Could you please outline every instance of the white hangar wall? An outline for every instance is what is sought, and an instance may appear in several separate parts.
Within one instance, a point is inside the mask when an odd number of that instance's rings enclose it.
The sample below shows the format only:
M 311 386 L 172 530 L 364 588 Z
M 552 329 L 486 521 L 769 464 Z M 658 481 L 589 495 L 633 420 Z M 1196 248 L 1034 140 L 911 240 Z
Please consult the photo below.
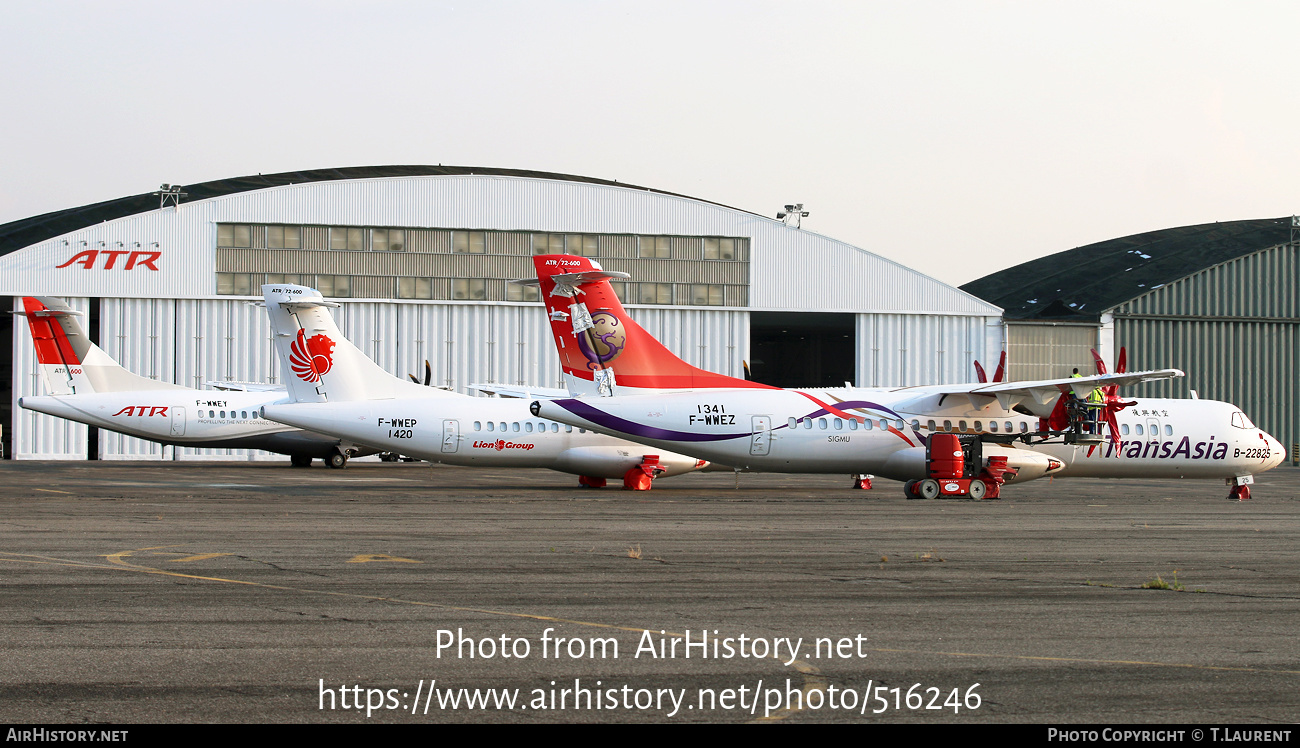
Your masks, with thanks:
M 995 365 L 1004 343 L 999 309 L 920 273 L 856 247 L 761 216 L 693 199 L 627 187 L 515 176 L 462 175 L 390 177 L 313 182 L 261 189 L 186 203 L 100 223 L 0 256 L 0 295 L 64 295 L 79 310 L 100 299 L 100 345 L 132 372 L 196 388 L 212 380 L 282 381 L 263 310 L 250 304 L 256 298 L 216 294 L 218 224 L 389 227 L 423 229 L 685 237 L 740 237 L 749 241 L 745 303 L 723 306 L 627 305 L 635 318 L 681 357 L 700 367 L 740 377 L 749 353 L 749 311 L 831 311 L 856 315 L 856 383 L 863 386 L 901 386 L 973 379 L 972 359 Z M 433 368 L 433 383 L 464 392 L 476 381 L 558 387 L 562 382 L 540 303 L 361 298 L 340 299 L 335 314 L 347 336 L 391 374 L 422 376 L 426 358 Z M 25 458 L 85 458 L 86 427 L 15 408 L 14 456 Z M 98 455 L 103 459 L 282 459 L 276 455 L 240 450 L 173 449 L 101 430 Z M 598 257 L 606 266 L 654 281 L 682 281 L 681 273 L 713 271 L 700 263 L 641 260 Z M 15 398 L 40 391 L 26 323 L 16 317 L 14 359 Z M 112 269 L 103 255 L 89 267 L 68 260 L 90 249 L 119 253 Z M 126 270 L 131 253 L 157 253 L 154 270 L 138 262 Z M 392 259 L 375 252 L 360 257 L 369 263 Z M 522 256 L 518 267 L 532 267 Z

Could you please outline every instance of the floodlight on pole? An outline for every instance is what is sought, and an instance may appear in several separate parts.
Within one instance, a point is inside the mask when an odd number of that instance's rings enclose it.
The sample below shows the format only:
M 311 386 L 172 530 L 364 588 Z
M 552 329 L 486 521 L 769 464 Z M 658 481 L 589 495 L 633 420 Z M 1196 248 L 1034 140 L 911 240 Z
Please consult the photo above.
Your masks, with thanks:
M 788 225 L 793 225 L 796 229 L 801 228 L 801 219 L 810 215 L 808 211 L 803 210 L 803 203 L 797 204 L 788 204 L 784 206 L 784 210 L 777 213 L 776 218 L 784 221 Z

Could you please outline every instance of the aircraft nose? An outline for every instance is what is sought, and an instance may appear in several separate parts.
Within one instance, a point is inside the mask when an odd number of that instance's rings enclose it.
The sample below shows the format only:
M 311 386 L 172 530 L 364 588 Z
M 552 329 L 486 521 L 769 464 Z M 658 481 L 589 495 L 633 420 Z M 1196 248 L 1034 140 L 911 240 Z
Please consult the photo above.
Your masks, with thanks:
M 1270 457 L 1267 463 L 1267 469 L 1271 469 L 1278 466 L 1286 459 L 1287 455 L 1284 445 L 1277 439 L 1266 433 L 1261 432 L 1270 449 Z

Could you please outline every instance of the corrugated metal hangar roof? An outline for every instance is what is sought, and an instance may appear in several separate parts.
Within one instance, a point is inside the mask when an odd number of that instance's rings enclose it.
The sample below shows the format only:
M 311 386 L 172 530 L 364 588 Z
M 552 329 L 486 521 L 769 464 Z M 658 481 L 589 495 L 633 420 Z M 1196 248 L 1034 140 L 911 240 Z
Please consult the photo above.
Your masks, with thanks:
M 186 195 L 180 202 L 191 202 L 271 187 L 316 182 L 406 176 L 508 176 L 585 183 L 619 187 L 685 198 L 715 205 L 721 204 L 664 191 L 604 179 L 529 170 L 476 167 L 412 165 L 392 165 L 319 169 L 231 178 L 183 186 Z M 53 212 L 0 225 L 0 256 L 69 232 L 102 222 L 159 209 L 158 193 L 145 193 Z
M 1096 243 L 1050 255 L 983 277 L 959 288 L 1003 308 L 1005 319 L 1094 322 L 1107 310 L 1171 282 L 1213 266 L 1290 241 L 1290 217 L 1223 222 L 1159 230 Z

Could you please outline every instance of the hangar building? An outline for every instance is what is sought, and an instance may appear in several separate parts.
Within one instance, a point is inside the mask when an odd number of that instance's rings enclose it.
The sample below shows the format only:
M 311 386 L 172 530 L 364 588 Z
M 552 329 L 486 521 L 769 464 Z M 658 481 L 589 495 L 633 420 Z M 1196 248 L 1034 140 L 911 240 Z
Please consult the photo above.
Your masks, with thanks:
M 1262 428 L 1292 447 L 1293 461 L 1300 438 L 1300 359 L 1300 220 L 1291 217 L 1205 224 L 1154 231 L 1088 245 L 1040 258 L 962 285 L 962 289 L 1005 308 L 1010 378 L 1022 380 L 1069 376 L 1072 366 L 1089 373 L 1094 367 L 1089 348 L 1096 348 L 1112 370 L 1120 348 L 1127 348 L 1128 370 L 1174 367 L 1186 371 L 1187 377 L 1128 388 L 1121 394 L 1146 397 L 1189 397 L 1194 389 L 1199 397 L 1236 403 Z
M 280 377 L 264 311 L 255 306 L 263 282 L 295 282 L 316 287 L 342 304 L 336 315 L 350 340 L 395 375 L 422 374 L 429 360 L 434 384 L 464 392 L 470 383 L 563 385 L 536 291 L 507 281 L 533 276 L 531 255 L 564 251 L 598 258 L 604 267 L 632 275 L 616 288 L 637 320 L 685 359 L 704 368 L 742 377 L 749 362 L 753 379 L 783 385 L 906 385 L 970 380 L 973 360 L 995 361 L 1003 345 L 1000 308 L 860 248 L 756 214 L 698 199 L 600 179 L 517 170 L 431 166 L 391 166 L 331 169 L 227 179 L 68 209 L 0 226 L 0 295 L 9 308 L 20 308 L 22 295 L 59 295 L 84 314 L 92 338 L 131 371 L 196 388 L 212 380 L 277 381 Z M 40 390 L 29 334 L 21 317 L 15 317 L 0 362 L 12 389 L 3 397 L 6 457 L 82 459 L 257 459 L 239 451 L 163 447 L 15 408 L 16 398 Z

